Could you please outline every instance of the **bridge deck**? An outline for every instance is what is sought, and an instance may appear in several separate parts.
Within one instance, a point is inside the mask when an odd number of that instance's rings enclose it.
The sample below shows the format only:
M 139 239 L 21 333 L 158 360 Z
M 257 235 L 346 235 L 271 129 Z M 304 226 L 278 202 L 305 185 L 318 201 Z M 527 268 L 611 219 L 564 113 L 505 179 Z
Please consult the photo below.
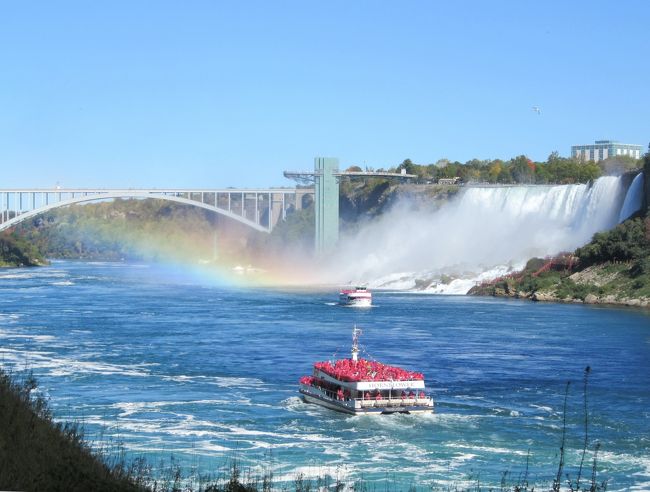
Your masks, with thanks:
M 190 189 L 182 188 L 128 188 L 120 189 L 98 188 L 58 188 L 26 188 L 0 189 L 0 231 L 9 228 L 30 217 L 54 208 L 91 201 L 120 198 L 147 198 L 162 199 L 204 208 L 238 221 L 260 231 L 270 232 L 291 207 L 298 209 L 302 208 L 301 199 L 305 194 L 313 194 L 314 190 L 290 188 L 240 189 L 231 188 L 221 189 L 199 188 Z

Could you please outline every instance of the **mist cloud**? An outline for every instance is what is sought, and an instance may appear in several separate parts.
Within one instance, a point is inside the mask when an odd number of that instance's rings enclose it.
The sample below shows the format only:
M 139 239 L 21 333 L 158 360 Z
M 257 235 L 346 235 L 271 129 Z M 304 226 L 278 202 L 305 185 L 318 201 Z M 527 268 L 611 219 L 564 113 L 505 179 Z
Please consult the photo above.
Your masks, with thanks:
M 573 250 L 589 241 L 594 233 L 616 225 L 622 189 L 620 178 L 611 176 L 598 179 L 593 185 L 527 186 L 472 188 L 464 189 L 453 199 L 435 211 L 416 210 L 408 203 L 398 204 L 392 211 L 365 225 L 355 234 L 342 236 L 336 252 L 324 261 L 316 275 L 322 283 L 365 283 L 369 285 L 398 288 L 413 287 L 416 279 L 448 275 L 454 277 L 475 278 L 495 268 L 501 274 L 505 266 L 520 265 L 533 256 L 545 256 Z

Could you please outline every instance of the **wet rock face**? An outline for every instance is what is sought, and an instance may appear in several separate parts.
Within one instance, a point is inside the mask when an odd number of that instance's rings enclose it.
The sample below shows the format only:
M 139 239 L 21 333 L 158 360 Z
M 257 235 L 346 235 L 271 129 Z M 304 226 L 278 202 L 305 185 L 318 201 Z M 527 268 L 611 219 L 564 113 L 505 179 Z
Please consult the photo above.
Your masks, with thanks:
M 539 292 L 539 291 L 534 293 L 531 297 L 532 300 L 537 301 L 558 301 L 557 297 L 553 294 L 548 292 Z
M 643 305 L 640 299 L 626 299 L 622 302 L 627 306 L 637 307 Z

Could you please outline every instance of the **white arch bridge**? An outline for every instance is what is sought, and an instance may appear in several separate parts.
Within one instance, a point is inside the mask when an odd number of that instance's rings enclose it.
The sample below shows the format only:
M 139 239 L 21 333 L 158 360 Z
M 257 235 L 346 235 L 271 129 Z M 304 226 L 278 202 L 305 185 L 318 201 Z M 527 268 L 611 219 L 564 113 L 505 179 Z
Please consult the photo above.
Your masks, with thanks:
M 258 231 L 271 232 L 280 220 L 285 218 L 288 211 L 302 209 L 305 195 L 313 195 L 314 188 L 231 189 L 72 189 L 0 189 L 0 232 L 41 213 L 56 208 L 84 202 L 122 198 L 133 198 L 142 199 L 147 198 L 160 199 L 194 206 L 209 210 L 244 224 Z

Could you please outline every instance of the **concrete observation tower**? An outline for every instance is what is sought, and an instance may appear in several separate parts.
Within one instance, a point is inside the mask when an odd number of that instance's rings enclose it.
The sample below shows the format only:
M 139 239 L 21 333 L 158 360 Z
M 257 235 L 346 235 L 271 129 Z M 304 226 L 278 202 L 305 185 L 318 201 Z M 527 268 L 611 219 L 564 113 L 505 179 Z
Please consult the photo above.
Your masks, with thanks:
M 315 157 L 314 162 L 314 171 L 285 171 L 284 176 L 301 184 L 314 184 L 315 227 L 315 246 L 317 254 L 322 254 L 332 249 L 338 241 L 339 233 L 339 181 L 341 177 L 354 179 L 378 177 L 404 179 L 416 178 L 416 175 L 406 174 L 404 169 L 402 173 L 377 172 L 373 171 L 345 172 L 339 171 L 339 158 L 325 157 Z

